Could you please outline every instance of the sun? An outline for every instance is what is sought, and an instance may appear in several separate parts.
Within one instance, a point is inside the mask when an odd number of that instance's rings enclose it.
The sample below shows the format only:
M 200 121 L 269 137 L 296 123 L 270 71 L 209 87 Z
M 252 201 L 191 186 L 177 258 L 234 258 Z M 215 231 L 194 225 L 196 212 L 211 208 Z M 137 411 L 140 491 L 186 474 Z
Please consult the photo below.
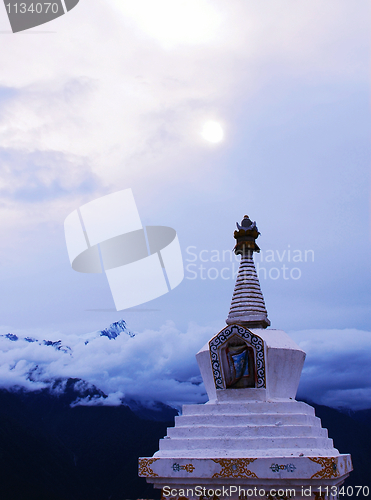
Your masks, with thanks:
M 224 132 L 222 127 L 220 123 L 216 121 L 208 121 L 204 123 L 201 134 L 203 138 L 209 142 L 214 143 L 218 143 L 222 141 L 224 137 Z

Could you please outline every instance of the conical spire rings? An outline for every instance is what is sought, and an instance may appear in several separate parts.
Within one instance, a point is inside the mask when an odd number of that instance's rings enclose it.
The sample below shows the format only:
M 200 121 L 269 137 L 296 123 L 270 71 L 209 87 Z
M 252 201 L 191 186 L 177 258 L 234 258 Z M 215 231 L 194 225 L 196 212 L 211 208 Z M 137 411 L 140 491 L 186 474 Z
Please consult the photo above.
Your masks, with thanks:
M 227 324 L 237 323 L 249 328 L 266 328 L 271 325 L 268 317 L 263 295 L 260 286 L 253 259 L 253 251 L 261 251 L 254 241 L 259 234 L 256 224 L 251 222 L 247 215 L 245 216 L 241 224 L 236 224 L 239 230 L 235 232 L 234 236 L 237 241 L 235 248 L 235 254 L 241 254 L 241 261 L 228 317 L 226 321 Z

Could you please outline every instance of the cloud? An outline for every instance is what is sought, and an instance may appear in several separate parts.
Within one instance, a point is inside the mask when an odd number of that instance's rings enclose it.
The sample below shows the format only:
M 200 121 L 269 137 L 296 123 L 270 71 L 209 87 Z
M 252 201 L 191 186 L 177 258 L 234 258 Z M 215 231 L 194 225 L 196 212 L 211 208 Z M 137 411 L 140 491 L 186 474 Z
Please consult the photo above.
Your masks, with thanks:
M 31 391 L 53 386 L 54 381 L 70 378 L 78 378 L 102 391 L 109 397 L 81 400 L 79 404 L 101 404 L 118 405 L 123 398 L 138 400 L 145 402 L 158 401 L 178 407 L 186 403 L 204 403 L 207 399 L 194 354 L 216 333 L 212 328 L 191 324 L 186 332 L 180 332 L 170 320 L 158 330 L 147 330 L 138 333 L 132 338 L 124 333 L 114 339 L 99 336 L 97 332 L 85 335 L 65 335 L 55 332 L 48 333 L 47 339 L 51 342 L 31 341 L 40 336 L 40 332 L 28 332 L 28 342 L 25 332 L 12 332 L 18 339 L 8 335 L 0 337 L 0 388 L 22 387 Z M 308 353 L 301 379 L 298 395 L 320 404 L 336 407 L 349 407 L 357 410 L 371 407 L 371 373 L 367 368 L 370 362 L 371 333 L 354 330 L 312 330 L 291 333 L 292 338 Z
M 298 396 L 310 399 L 317 403 L 335 407 L 350 407 L 356 410 L 371 408 L 371 372 L 369 368 L 371 347 L 371 332 L 353 329 L 339 330 L 308 330 L 297 332 L 290 332 L 290 335 L 307 354 L 307 356 L 302 374 L 298 392 Z
M 9 198 L 18 201 L 40 203 L 64 196 L 70 196 L 71 191 L 75 193 L 90 193 L 98 188 L 99 182 L 81 157 L 54 151 L 26 151 L 0 148 L 0 193 L 3 199 Z
M 142 31 L 152 38 L 159 42 L 165 47 L 172 47 L 178 44 L 204 44 L 214 39 L 221 23 L 221 17 L 216 6 L 206 0 L 160 0 L 154 3 L 150 0 L 139 0 L 135 3 L 118 0 L 114 0 L 114 4 L 117 8 L 118 12 L 128 17 Z
M 129 335 L 123 334 L 113 340 L 94 334 L 79 336 L 50 333 L 46 339 L 50 341 L 62 341 L 57 346 L 38 340 L 31 343 L 23 338 L 40 338 L 40 332 L 11 332 L 19 338 L 15 340 L 6 336 L 0 337 L 0 386 L 6 388 L 23 387 L 27 390 L 37 390 L 43 387 L 50 387 L 55 379 L 79 378 L 96 387 L 108 395 L 108 399 L 102 400 L 105 404 L 119 404 L 120 398 L 137 399 L 144 401 L 159 401 L 176 406 L 189 402 L 204 402 L 206 398 L 195 358 L 195 354 L 212 335 L 212 329 L 191 325 L 186 333 L 179 332 L 172 322 L 168 322 L 157 331 L 147 330 L 137 334 L 132 339 Z
M 227 127 L 236 120 L 234 102 L 244 103 L 256 97 L 257 90 L 279 72 L 304 79 L 328 77 L 360 78 L 363 39 L 360 24 L 368 22 L 362 13 L 367 3 L 359 1 L 356 9 L 346 1 L 329 1 L 325 7 L 321 1 L 302 2 L 290 1 L 278 7 L 272 0 L 263 3 L 208 1 L 160 0 L 152 13 L 152 2 L 142 0 L 133 7 L 132 2 L 121 0 L 95 0 L 50 23 L 57 32 L 46 35 L 6 37 L 7 49 L 0 52 L 0 66 L 7 69 L 0 76 L 3 94 L 0 106 L 0 140 L 3 148 L 21 152 L 55 154 L 65 159 L 64 178 L 73 191 L 77 165 L 87 165 L 106 187 L 124 183 L 124 187 L 144 186 L 146 190 L 160 189 L 165 179 L 193 183 L 196 175 L 203 180 L 208 176 L 202 153 L 208 146 L 201 139 L 202 126 L 206 120 L 223 120 Z M 27 176 L 22 176 L 16 181 L 21 190 L 27 188 Z M 50 182 L 58 182 L 58 173 L 52 166 L 49 172 Z M 15 176 L 5 176 L 6 186 L 10 186 Z M 339 51 L 339 44 L 344 44 L 347 50 Z M 342 52 L 342 59 L 333 55 Z M 71 164 L 69 157 L 76 158 Z

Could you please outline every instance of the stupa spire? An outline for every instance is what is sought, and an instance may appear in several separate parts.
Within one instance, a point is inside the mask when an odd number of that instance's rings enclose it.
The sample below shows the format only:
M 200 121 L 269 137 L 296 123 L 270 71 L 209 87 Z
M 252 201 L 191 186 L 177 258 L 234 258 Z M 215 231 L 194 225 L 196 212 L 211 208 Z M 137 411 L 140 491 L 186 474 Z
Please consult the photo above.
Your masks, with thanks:
M 253 258 L 253 252 L 261 252 L 255 241 L 258 237 L 260 233 L 256 225 L 256 222 L 252 222 L 249 217 L 245 215 L 240 226 L 237 222 L 237 230 L 233 233 L 236 240 L 234 251 L 236 255 L 241 255 L 241 259 L 230 309 L 228 317 L 226 321 L 227 324 L 239 324 L 246 327 L 253 328 L 266 328 L 271 325 L 268 317 L 263 295 L 261 291 L 259 280 L 256 271 Z

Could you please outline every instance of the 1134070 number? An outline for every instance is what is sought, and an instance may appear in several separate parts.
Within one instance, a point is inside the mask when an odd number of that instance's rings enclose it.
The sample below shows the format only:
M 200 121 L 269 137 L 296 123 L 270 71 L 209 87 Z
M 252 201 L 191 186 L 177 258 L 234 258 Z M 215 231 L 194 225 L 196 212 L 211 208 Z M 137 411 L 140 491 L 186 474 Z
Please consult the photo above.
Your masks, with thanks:
M 7 9 L 9 14 L 13 12 L 14 14 L 35 13 L 39 14 L 43 13 L 47 14 L 49 10 L 54 14 L 58 14 L 59 5 L 56 3 L 43 3 L 37 2 L 39 3 L 32 3 L 27 6 L 26 3 L 16 3 L 12 4 L 10 3 L 6 4 Z

